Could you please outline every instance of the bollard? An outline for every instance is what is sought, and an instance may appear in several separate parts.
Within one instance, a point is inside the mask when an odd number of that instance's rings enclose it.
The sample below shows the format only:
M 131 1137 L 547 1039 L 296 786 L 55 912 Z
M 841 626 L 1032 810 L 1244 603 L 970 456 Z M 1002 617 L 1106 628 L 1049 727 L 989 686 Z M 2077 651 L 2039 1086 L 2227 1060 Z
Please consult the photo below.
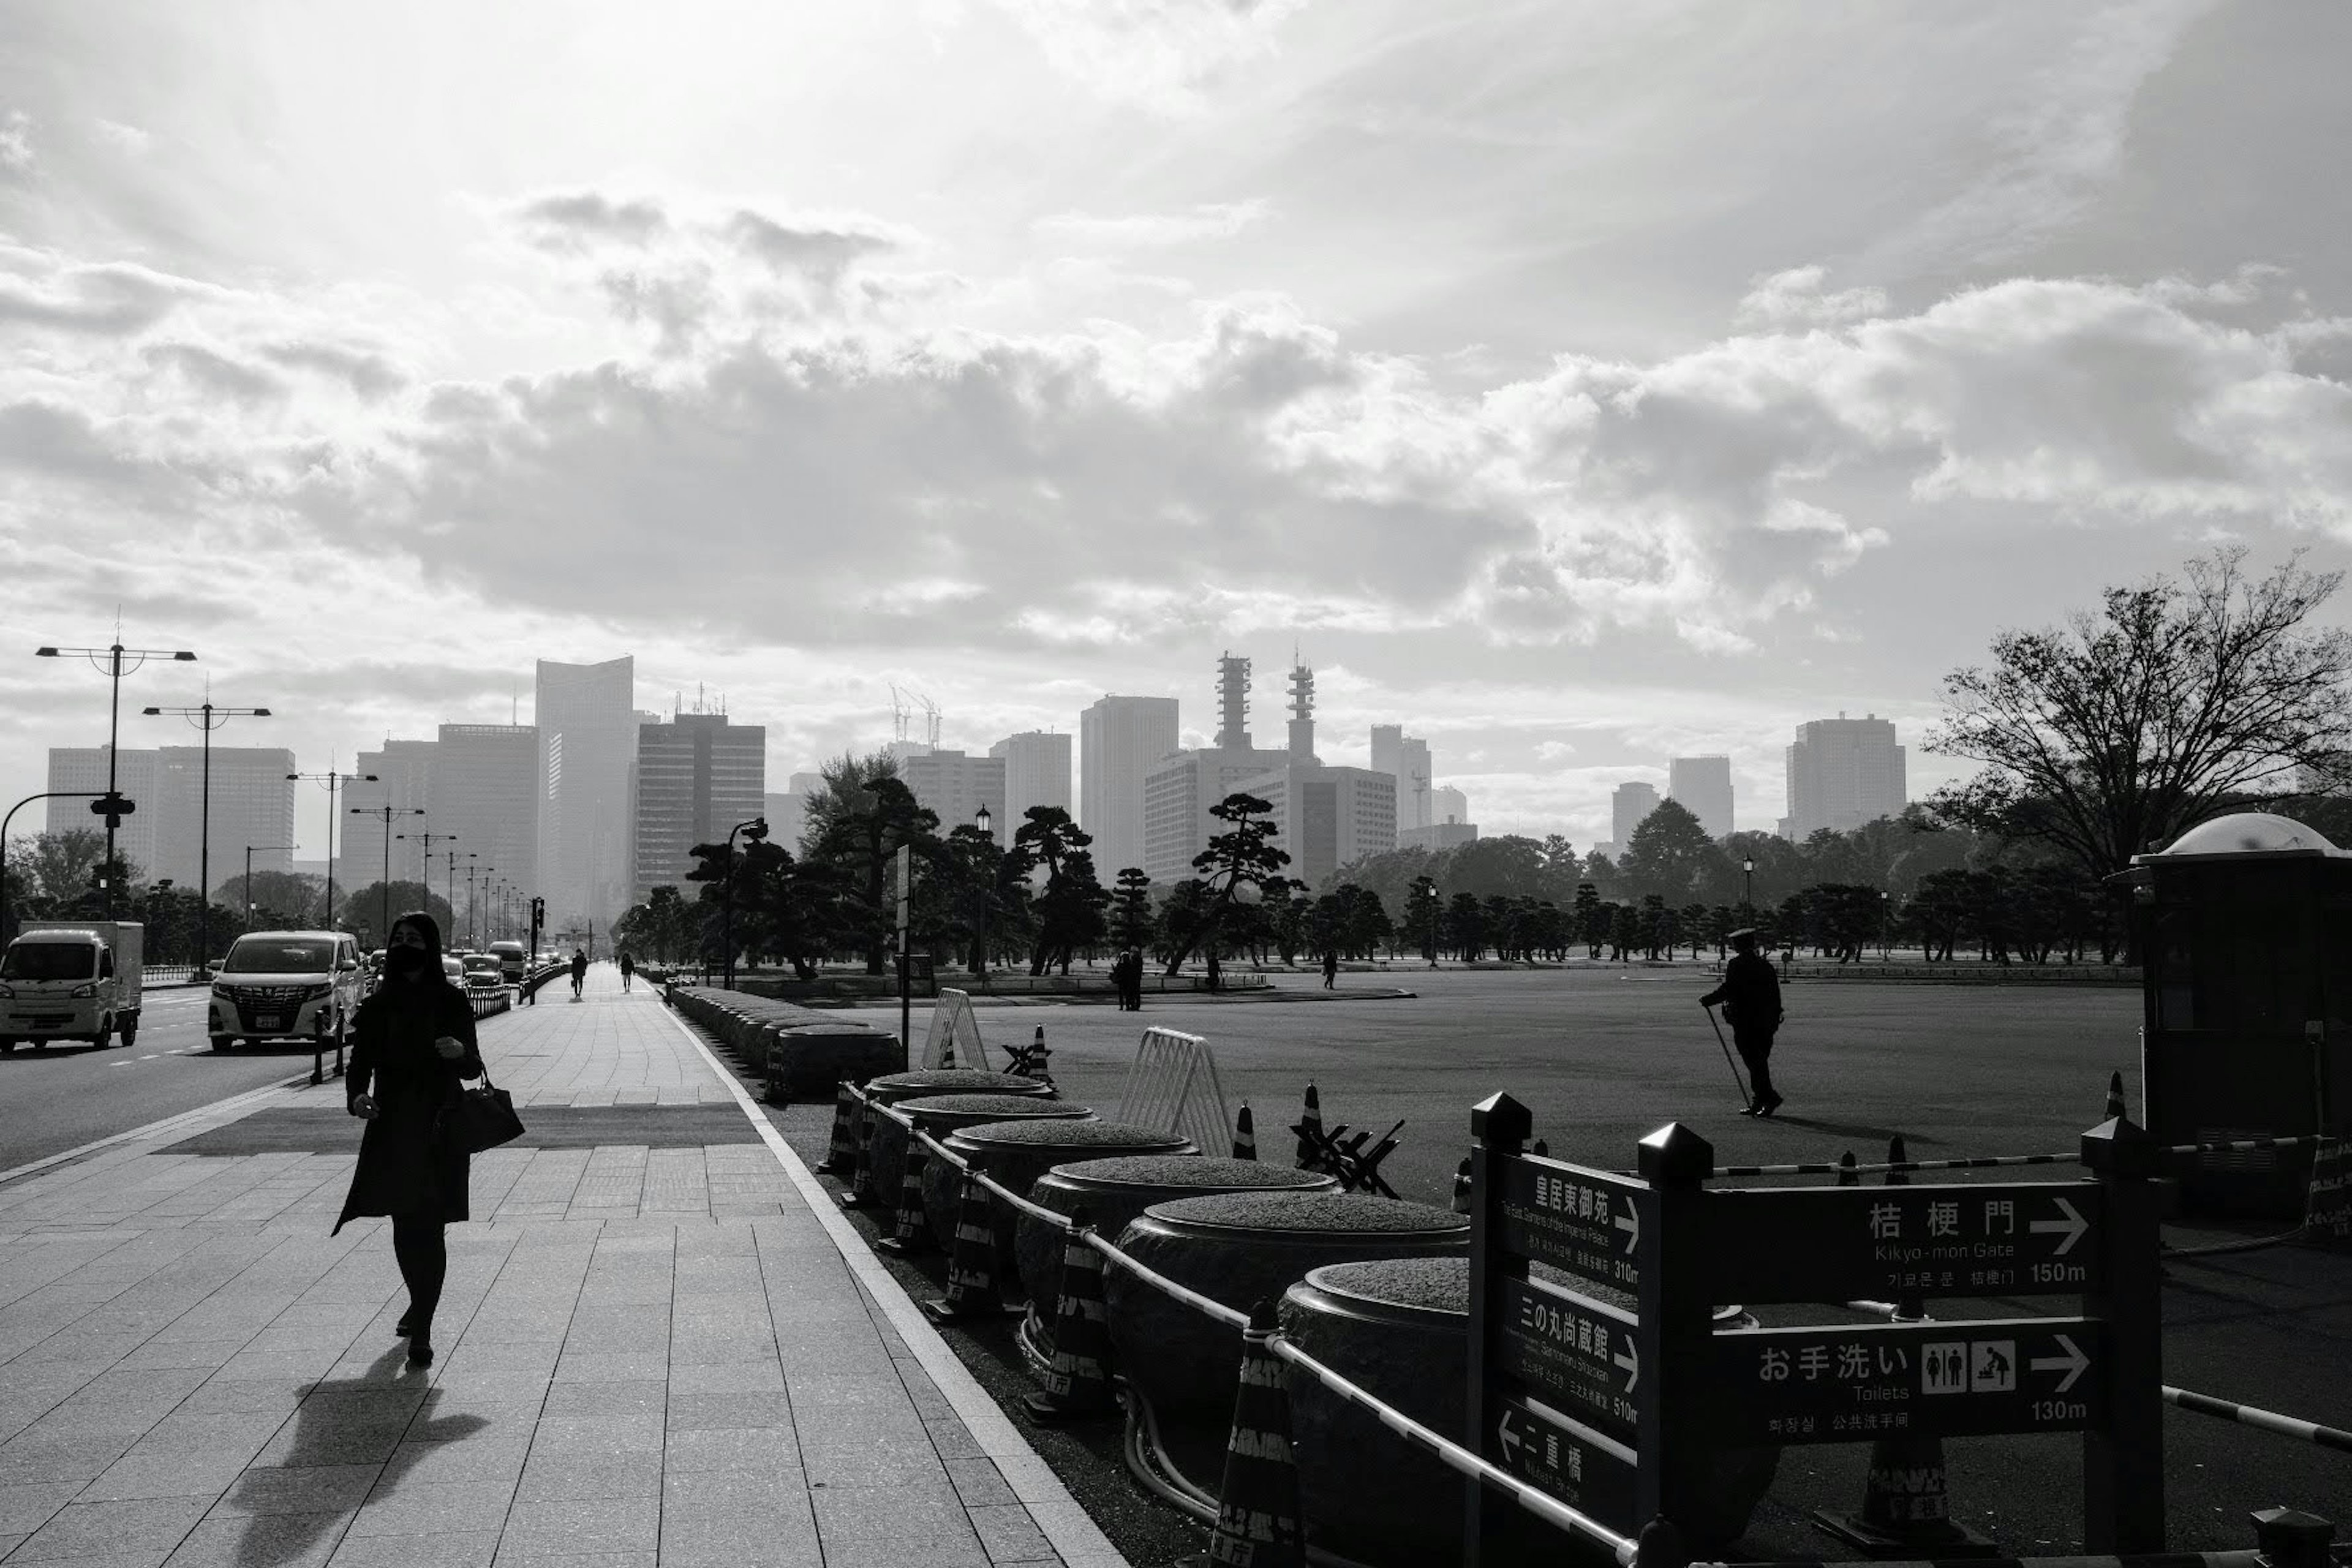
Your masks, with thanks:
M 817 1169 L 824 1173 L 838 1175 L 849 1173 L 855 1165 L 856 1143 L 855 1121 L 857 1100 L 852 1085 L 845 1080 L 837 1084 L 835 1109 L 826 1155 Z
M 1874 1559 L 1993 1557 L 2000 1554 L 1993 1542 L 1949 1518 L 1948 1471 L 1940 1436 L 1905 1434 L 1874 1440 L 1865 1476 L 1864 1500 L 1859 1516 L 1821 1510 L 1812 1514 L 1818 1528 Z M 1919 1321 L 1927 1319 L 1924 1299 L 1913 1293 L 1899 1298 L 1895 1321 Z M 1907 1163 L 1907 1146 L 1899 1133 L 1890 1139 L 1886 1162 L 1897 1165 Z M 1910 1185 L 1909 1173 L 1895 1169 L 1885 1173 L 1886 1186 Z M 1850 1184 L 1849 1174 L 1842 1172 L 1839 1185 Z M 1853 1161 L 1850 1151 L 1840 1164 L 1850 1165 Z
M 1244 1336 L 1239 1385 L 1227 1447 L 1215 1528 L 1205 1559 L 1192 1559 L 1226 1568 L 1306 1568 L 1305 1538 L 1297 1473 L 1292 1451 L 1288 1398 L 1281 1363 L 1270 1349 L 1277 1323 L 1273 1302 L 1262 1300 L 1254 1306 Z
M 1633 1568 L 1688 1568 L 1690 1557 L 1679 1531 L 1662 1515 L 1651 1519 L 1638 1532 Z
M 921 1178 L 929 1155 L 919 1139 L 910 1135 L 902 1171 L 892 1236 L 877 1241 L 877 1247 L 902 1257 L 915 1256 L 935 1249 L 923 1199 Z
M 1297 1168 L 1306 1170 L 1316 1169 L 1318 1151 L 1316 1143 L 1309 1139 L 1309 1131 L 1318 1139 L 1324 1131 L 1317 1087 L 1310 1081 L 1306 1089 L 1299 1129 L 1299 1137 L 1295 1157 Z
M 1083 1206 L 1071 1216 L 1067 1226 L 1057 1301 L 1051 1362 L 1045 1374 L 1043 1391 L 1027 1394 L 1023 1402 L 1032 1420 L 1043 1424 L 1055 1424 L 1112 1415 L 1118 1409 L 1110 1381 L 1111 1354 L 1102 1258 L 1086 1239 L 1093 1234 Z
M 922 1303 L 925 1310 L 935 1321 L 945 1324 L 1002 1316 L 1005 1310 L 993 1276 L 995 1242 L 993 1216 L 985 1193 L 973 1174 L 966 1173 L 961 1185 L 957 1223 L 943 1296 Z
M 2250 1516 L 2256 1531 L 2258 1549 L 2270 1568 L 2331 1568 L 2334 1528 L 2328 1520 L 2300 1510 L 2279 1507 L 2255 1512 Z
M 1258 1158 L 1252 1110 L 1244 1101 L 1238 1111 L 1231 1152 L 1235 1159 L 1254 1161 Z
M 1530 1148 L 1530 1152 L 1537 1157 L 1549 1157 L 1548 1141 L 1538 1137 L 1533 1142 Z

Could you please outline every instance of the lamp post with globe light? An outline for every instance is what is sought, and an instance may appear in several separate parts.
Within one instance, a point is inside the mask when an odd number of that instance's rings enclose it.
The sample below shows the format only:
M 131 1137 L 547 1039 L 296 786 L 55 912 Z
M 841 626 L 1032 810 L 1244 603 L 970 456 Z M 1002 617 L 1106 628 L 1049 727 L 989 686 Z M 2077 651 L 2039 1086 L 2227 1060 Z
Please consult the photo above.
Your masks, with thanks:
M 972 972 L 985 988 L 988 954 L 988 929 L 995 879 L 992 814 L 984 802 L 978 806 L 973 823 L 986 842 L 982 849 L 983 876 L 981 887 Z
M 117 777 L 120 684 L 122 675 L 139 668 L 151 658 L 194 663 L 198 657 L 191 650 L 130 649 L 118 641 L 104 647 L 69 647 L 46 645 L 35 649 L 37 658 L 83 657 L 110 679 L 110 721 L 107 788 L 104 795 L 92 803 L 92 812 L 104 817 L 106 827 L 105 858 L 101 866 L 105 920 L 114 919 L 116 835 L 121 817 L 135 808 L 135 803 L 124 801 L 119 793 Z

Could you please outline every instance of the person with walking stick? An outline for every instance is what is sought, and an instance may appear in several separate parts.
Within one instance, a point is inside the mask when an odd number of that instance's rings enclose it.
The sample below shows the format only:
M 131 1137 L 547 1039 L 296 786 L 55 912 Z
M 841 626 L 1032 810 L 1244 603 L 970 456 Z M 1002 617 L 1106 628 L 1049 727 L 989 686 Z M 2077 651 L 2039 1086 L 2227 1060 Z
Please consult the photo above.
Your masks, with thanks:
M 1775 1035 L 1783 1016 L 1778 976 L 1770 961 L 1758 952 L 1755 929 L 1746 927 L 1728 935 L 1735 952 L 1727 963 L 1722 984 L 1700 998 L 1703 1010 L 1722 1004 L 1724 1018 L 1732 1024 L 1734 1044 L 1752 1079 L 1752 1100 L 1742 1113 L 1760 1118 L 1771 1116 L 1784 1101 L 1771 1083 L 1769 1062 Z

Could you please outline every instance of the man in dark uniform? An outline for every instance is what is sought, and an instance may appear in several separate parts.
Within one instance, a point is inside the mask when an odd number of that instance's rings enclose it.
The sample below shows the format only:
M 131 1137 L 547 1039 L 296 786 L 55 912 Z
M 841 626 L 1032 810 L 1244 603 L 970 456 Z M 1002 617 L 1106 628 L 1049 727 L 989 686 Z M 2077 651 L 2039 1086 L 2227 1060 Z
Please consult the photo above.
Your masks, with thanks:
M 1757 952 L 1757 932 L 1751 927 L 1729 933 L 1734 953 L 1727 963 L 1722 985 L 1700 998 L 1703 1008 L 1721 1003 L 1726 1020 L 1731 1023 L 1735 1046 L 1751 1078 L 1752 1102 L 1743 1114 L 1768 1118 L 1784 1102 L 1770 1082 L 1769 1061 L 1775 1034 L 1782 1019 L 1779 978 L 1771 963 Z

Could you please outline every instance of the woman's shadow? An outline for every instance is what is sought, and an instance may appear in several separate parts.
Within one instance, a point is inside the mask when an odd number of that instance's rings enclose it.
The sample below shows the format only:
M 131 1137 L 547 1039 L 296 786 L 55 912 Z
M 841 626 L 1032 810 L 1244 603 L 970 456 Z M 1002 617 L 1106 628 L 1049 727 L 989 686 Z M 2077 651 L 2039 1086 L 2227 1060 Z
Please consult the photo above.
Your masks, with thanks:
M 404 1345 L 394 1345 L 355 1378 L 319 1382 L 305 1390 L 283 1450 L 274 1442 L 271 1460 L 246 1470 L 230 1501 L 247 1513 L 234 1560 L 244 1568 L 267 1568 L 309 1558 L 328 1533 L 342 1530 L 362 1502 L 388 1494 L 414 1464 L 398 1460 L 402 1442 L 425 1437 L 436 1443 L 459 1440 L 489 1424 L 477 1415 L 435 1415 L 442 1393 L 423 1370 L 408 1367 Z

